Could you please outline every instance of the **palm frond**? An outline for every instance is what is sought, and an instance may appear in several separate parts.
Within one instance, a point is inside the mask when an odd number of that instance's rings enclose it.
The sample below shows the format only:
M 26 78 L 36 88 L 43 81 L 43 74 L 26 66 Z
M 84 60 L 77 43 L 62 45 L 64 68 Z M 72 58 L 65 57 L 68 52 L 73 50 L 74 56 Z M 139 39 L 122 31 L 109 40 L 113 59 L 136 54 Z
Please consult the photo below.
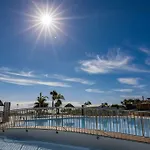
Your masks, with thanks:
M 62 94 L 58 94 L 57 97 L 57 99 L 60 99 L 65 100 L 64 96 Z
M 41 92 L 39 97 L 37 97 L 37 102 L 34 103 L 34 106 L 35 108 L 40 107 L 48 107 L 48 103 L 46 103 L 48 97 L 46 96 L 42 96 L 42 94 Z
M 57 100 L 56 104 L 55 102 L 55 107 L 60 107 L 62 105 L 62 101 L 61 100 Z

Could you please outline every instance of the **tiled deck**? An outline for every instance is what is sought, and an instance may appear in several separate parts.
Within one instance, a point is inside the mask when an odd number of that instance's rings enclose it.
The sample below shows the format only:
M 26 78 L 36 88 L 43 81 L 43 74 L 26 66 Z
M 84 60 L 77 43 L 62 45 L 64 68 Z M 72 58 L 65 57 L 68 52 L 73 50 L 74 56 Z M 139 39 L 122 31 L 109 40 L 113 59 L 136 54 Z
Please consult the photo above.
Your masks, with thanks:
M 42 143 L 41 141 L 41 143 L 33 141 L 33 144 L 32 141 L 21 141 L 9 139 L 4 139 L 0 137 L 0 150 L 89 150 L 88 148 L 76 147 L 67 145 L 63 145 L 51 143 Z

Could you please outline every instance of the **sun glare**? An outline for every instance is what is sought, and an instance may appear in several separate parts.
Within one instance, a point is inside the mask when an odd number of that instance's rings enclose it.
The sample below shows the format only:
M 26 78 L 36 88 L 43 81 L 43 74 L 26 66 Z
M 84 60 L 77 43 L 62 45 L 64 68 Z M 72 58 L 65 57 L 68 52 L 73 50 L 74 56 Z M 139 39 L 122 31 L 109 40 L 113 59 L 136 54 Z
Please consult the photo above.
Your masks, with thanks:
M 67 34 L 62 30 L 63 25 L 64 26 L 63 22 L 65 18 L 61 16 L 64 15 L 64 10 L 61 10 L 61 4 L 56 7 L 54 7 L 54 4 L 52 4 L 48 3 L 48 1 L 44 4 L 33 1 L 33 6 L 31 11 L 32 12 L 24 14 L 28 17 L 29 23 L 29 27 L 24 30 L 23 32 L 25 32 L 31 30 L 36 31 L 33 33 L 37 34 L 36 44 L 41 37 L 44 39 L 44 42 L 48 39 L 48 41 L 51 39 L 57 39 L 54 37 L 58 37 L 61 33 L 65 35 Z M 43 37 L 44 35 L 44 38 Z M 52 40 L 51 41 L 52 43 Z
M 65 10 L 65 3 L 62 1 L 58 2 L 60 3 L 55 3 L 56 1 L 45 0 L 41 2 L 37 2 L 36 0 L 32 0 L 30 9 L 26 11 L 28 12 L 26 13 L 22 13 L 28 18 L 26 18 L 28 25 L 28 27 L 21 32 L 23 33 L 28 31 L 32 31 L 32 32 L 36 37 L 35 46 L 35 48 L 38 43 L 39 39 L 42 41 L 44 40 L 44 44 L 48 43 L 47 42 L 53 45 L 62 39 L 62 41 L 64 36 L 68 37 L 72 40 L 76 40 L 74 38 L 67 33 L 68 28 L 66 28 L 71 26 L 67 24 L 66 20 L 79 19 L 86 18 L 83 16 L 74 16 L 70 17 L 65 15 L 70 14 L 67 12 L 71 9 L 66 8 Z
M 40 17 L 41 24 L 43 24 L 45 26 L 51 26 L 53 23 L 53 17 L 52 16 L 48 14 L 45 14 Z

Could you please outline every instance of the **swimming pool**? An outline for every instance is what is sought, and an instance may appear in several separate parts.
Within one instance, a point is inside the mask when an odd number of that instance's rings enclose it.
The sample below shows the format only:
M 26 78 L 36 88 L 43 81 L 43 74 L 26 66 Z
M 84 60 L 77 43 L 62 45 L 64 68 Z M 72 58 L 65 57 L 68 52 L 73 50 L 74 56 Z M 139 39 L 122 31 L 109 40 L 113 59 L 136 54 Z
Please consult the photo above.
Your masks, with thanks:
M 0 150 L 90 150 L 89 148 L 79 147 L 69 145 L 65 145 L 53 143 L 44 142 L 36 141 L 30 141 L 32 140 L 25 141 L 20 139 L 12 138 L 0 137 Z
M 19 123 L 15 126 L 36 126 L 34 127 L 43 126 L 58 126 L 77 128 L 94 129 L 106 131 L 111 132 L 118 132 L 128 134 L 136 135 L 141 136 L 150 137 L 150 119 L 148 118 L 141 118 L 143 119 L 136 117 L 138 118 L 120 117 L 97 117 L 99 118 L 93 117 L 77 117 L 73 116 L 75 117 L 56 118 L 42 119 L 38 118 L 25 121 L 23 123 Z

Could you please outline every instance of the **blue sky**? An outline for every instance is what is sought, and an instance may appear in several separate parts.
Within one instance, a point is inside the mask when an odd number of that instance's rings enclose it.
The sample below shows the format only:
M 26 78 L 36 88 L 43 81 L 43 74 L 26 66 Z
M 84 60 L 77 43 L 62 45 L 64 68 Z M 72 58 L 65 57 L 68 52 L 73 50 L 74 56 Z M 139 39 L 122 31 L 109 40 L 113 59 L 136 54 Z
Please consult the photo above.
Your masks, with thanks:
M 64 95 L 67 102 L 71 102 L 77 105 L 89 100 L 94 104 L 99 104 L 103 102 L 114 103 L 118 103 L 125 98 L 142 96 L 149 97 L 150 79 L 150 45 L 149 41 L 150 37 L 150 12 L 149 10 L 150 2 L 142 0 L 123 1 L 117 0 L 68 0 L 47 1 L 13 0 L 0 1 L 0 7 L 1 11 L 0 16 L 1 20 L 0 25 L 0 99 L 13 102 L 28 103 L 34 102 L 40 91 L 49 96 L 49 91 L 56 90 Z M 54 12 L 54 18 L 57 22 L 52 25 L 57 26 L 50 29 L 50 35 L 46 28 L 40 35 L 41 26 L 37 26 L 32 28 L 35 24 L 33 17 L 38 17 L 39 13 L 38 8 L 45 12 L 46 6 Z

